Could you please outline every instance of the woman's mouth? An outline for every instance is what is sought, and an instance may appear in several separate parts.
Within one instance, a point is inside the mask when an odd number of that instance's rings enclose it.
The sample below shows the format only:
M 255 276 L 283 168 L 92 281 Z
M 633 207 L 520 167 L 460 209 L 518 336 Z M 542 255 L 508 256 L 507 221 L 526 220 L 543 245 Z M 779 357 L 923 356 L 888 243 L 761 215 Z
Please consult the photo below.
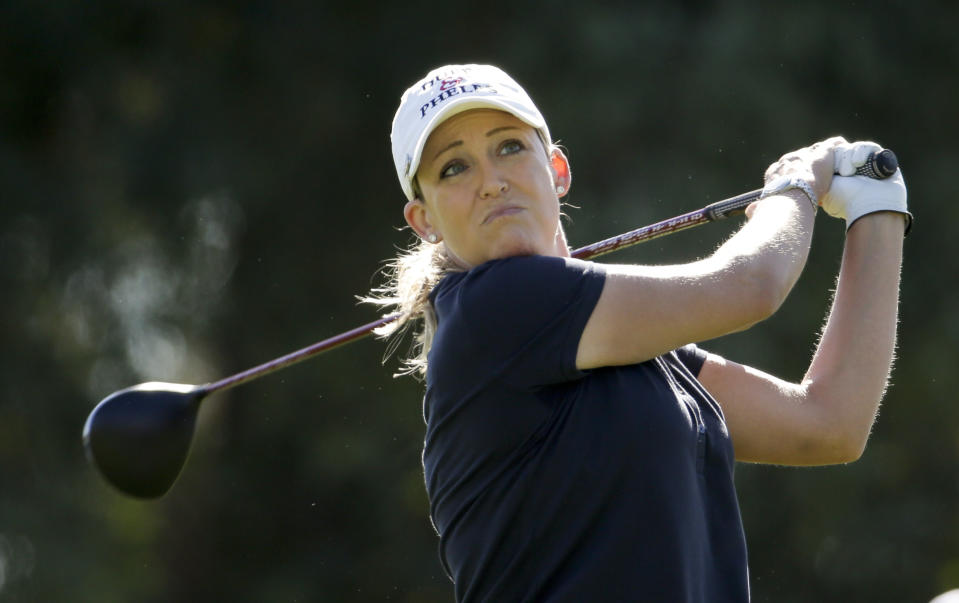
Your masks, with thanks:
M 488 214 L 484 219 L 482 223 L 484 225 L 488 224 L 501 217 L 503 217 L 516 214 L 526 210 L 523 207 L 510 205 L 506 205 L 495 209 Z

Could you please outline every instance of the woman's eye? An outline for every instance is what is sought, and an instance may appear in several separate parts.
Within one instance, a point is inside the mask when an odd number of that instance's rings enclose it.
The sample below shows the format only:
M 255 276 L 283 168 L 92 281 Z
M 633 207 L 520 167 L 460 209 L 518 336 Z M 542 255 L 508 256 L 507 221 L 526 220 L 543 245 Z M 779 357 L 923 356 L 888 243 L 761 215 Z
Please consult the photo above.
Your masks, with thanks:
M 465 170 L 465 166 L 459 162 L 452 162 L 443 168 L 440 174 L 440 178 L 445 178 L 453 176 Z
M 521 151 L 525 148 L 521 142 L 517 140 L 507 140 L 501 145 L 500 150 L 501 155 L 515 154 Z

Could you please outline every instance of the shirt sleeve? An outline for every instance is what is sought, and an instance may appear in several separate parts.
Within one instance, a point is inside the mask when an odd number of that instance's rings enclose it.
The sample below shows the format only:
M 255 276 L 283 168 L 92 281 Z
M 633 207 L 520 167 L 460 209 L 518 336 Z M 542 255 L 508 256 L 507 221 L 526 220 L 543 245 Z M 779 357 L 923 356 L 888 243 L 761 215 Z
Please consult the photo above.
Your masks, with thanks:
M 477 362 L 490 362 L 488 369 L 513 385 L 524 387 L 543 385 L 574 379 L 583 374 L 574 367 L 580 338 L 601 293 L 605 280 L 605 271 L 601 265 L 567 258 L 540 256 L 520 256 L 486 263 L 471 270 L 449 291 L 440 291 L 435 300 L 440 320 L 456 320 L 465 322 L 461 331 L 468 334 L 466 343 Z
M 675 350 L 676 354 L 680 361 L 690 372 L 693 376 L 698 378 L 699 373 L 707 357 L 707 352 L 694 344 L 689 344 Z

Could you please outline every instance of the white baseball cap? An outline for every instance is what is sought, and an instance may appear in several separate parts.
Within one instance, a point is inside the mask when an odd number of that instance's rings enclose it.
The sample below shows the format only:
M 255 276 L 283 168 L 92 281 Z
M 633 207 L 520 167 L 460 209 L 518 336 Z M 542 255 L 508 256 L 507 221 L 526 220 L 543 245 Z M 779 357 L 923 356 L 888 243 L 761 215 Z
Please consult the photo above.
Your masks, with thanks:
M 547 147 L 552 142 L 545 120 L 529 96 L 516 81 L 496 66 L 470 64 L 466 65 L 448 65 L 434 69 L 404 93 L 392 124 L 391 140 L 394 163 L 403 190 L 409 200 L 415 199 L 412 183 L 418 169 L 423 149 L 431 132 L 444 121 L 455 114 L 476 108 L 490 108 L 506 111 L 536 129 Z

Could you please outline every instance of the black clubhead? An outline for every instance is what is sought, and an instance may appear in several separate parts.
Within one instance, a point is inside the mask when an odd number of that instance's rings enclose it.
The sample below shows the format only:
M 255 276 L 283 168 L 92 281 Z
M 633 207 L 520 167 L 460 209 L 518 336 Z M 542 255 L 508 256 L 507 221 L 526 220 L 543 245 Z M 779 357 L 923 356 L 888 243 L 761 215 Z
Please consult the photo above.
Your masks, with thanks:
M 88 459 L 96 466 L 107 481 L 124 493 L 138 498 L 156 498 L 166 493 L 176 480 L 187 458 L 190 449 L 200 402 L 208 392 L 204 388 L 191 385 L 152 382 L 138 385 L 115 392 L 100 402 L 89 415 L 83 431 L 83 439 Z

